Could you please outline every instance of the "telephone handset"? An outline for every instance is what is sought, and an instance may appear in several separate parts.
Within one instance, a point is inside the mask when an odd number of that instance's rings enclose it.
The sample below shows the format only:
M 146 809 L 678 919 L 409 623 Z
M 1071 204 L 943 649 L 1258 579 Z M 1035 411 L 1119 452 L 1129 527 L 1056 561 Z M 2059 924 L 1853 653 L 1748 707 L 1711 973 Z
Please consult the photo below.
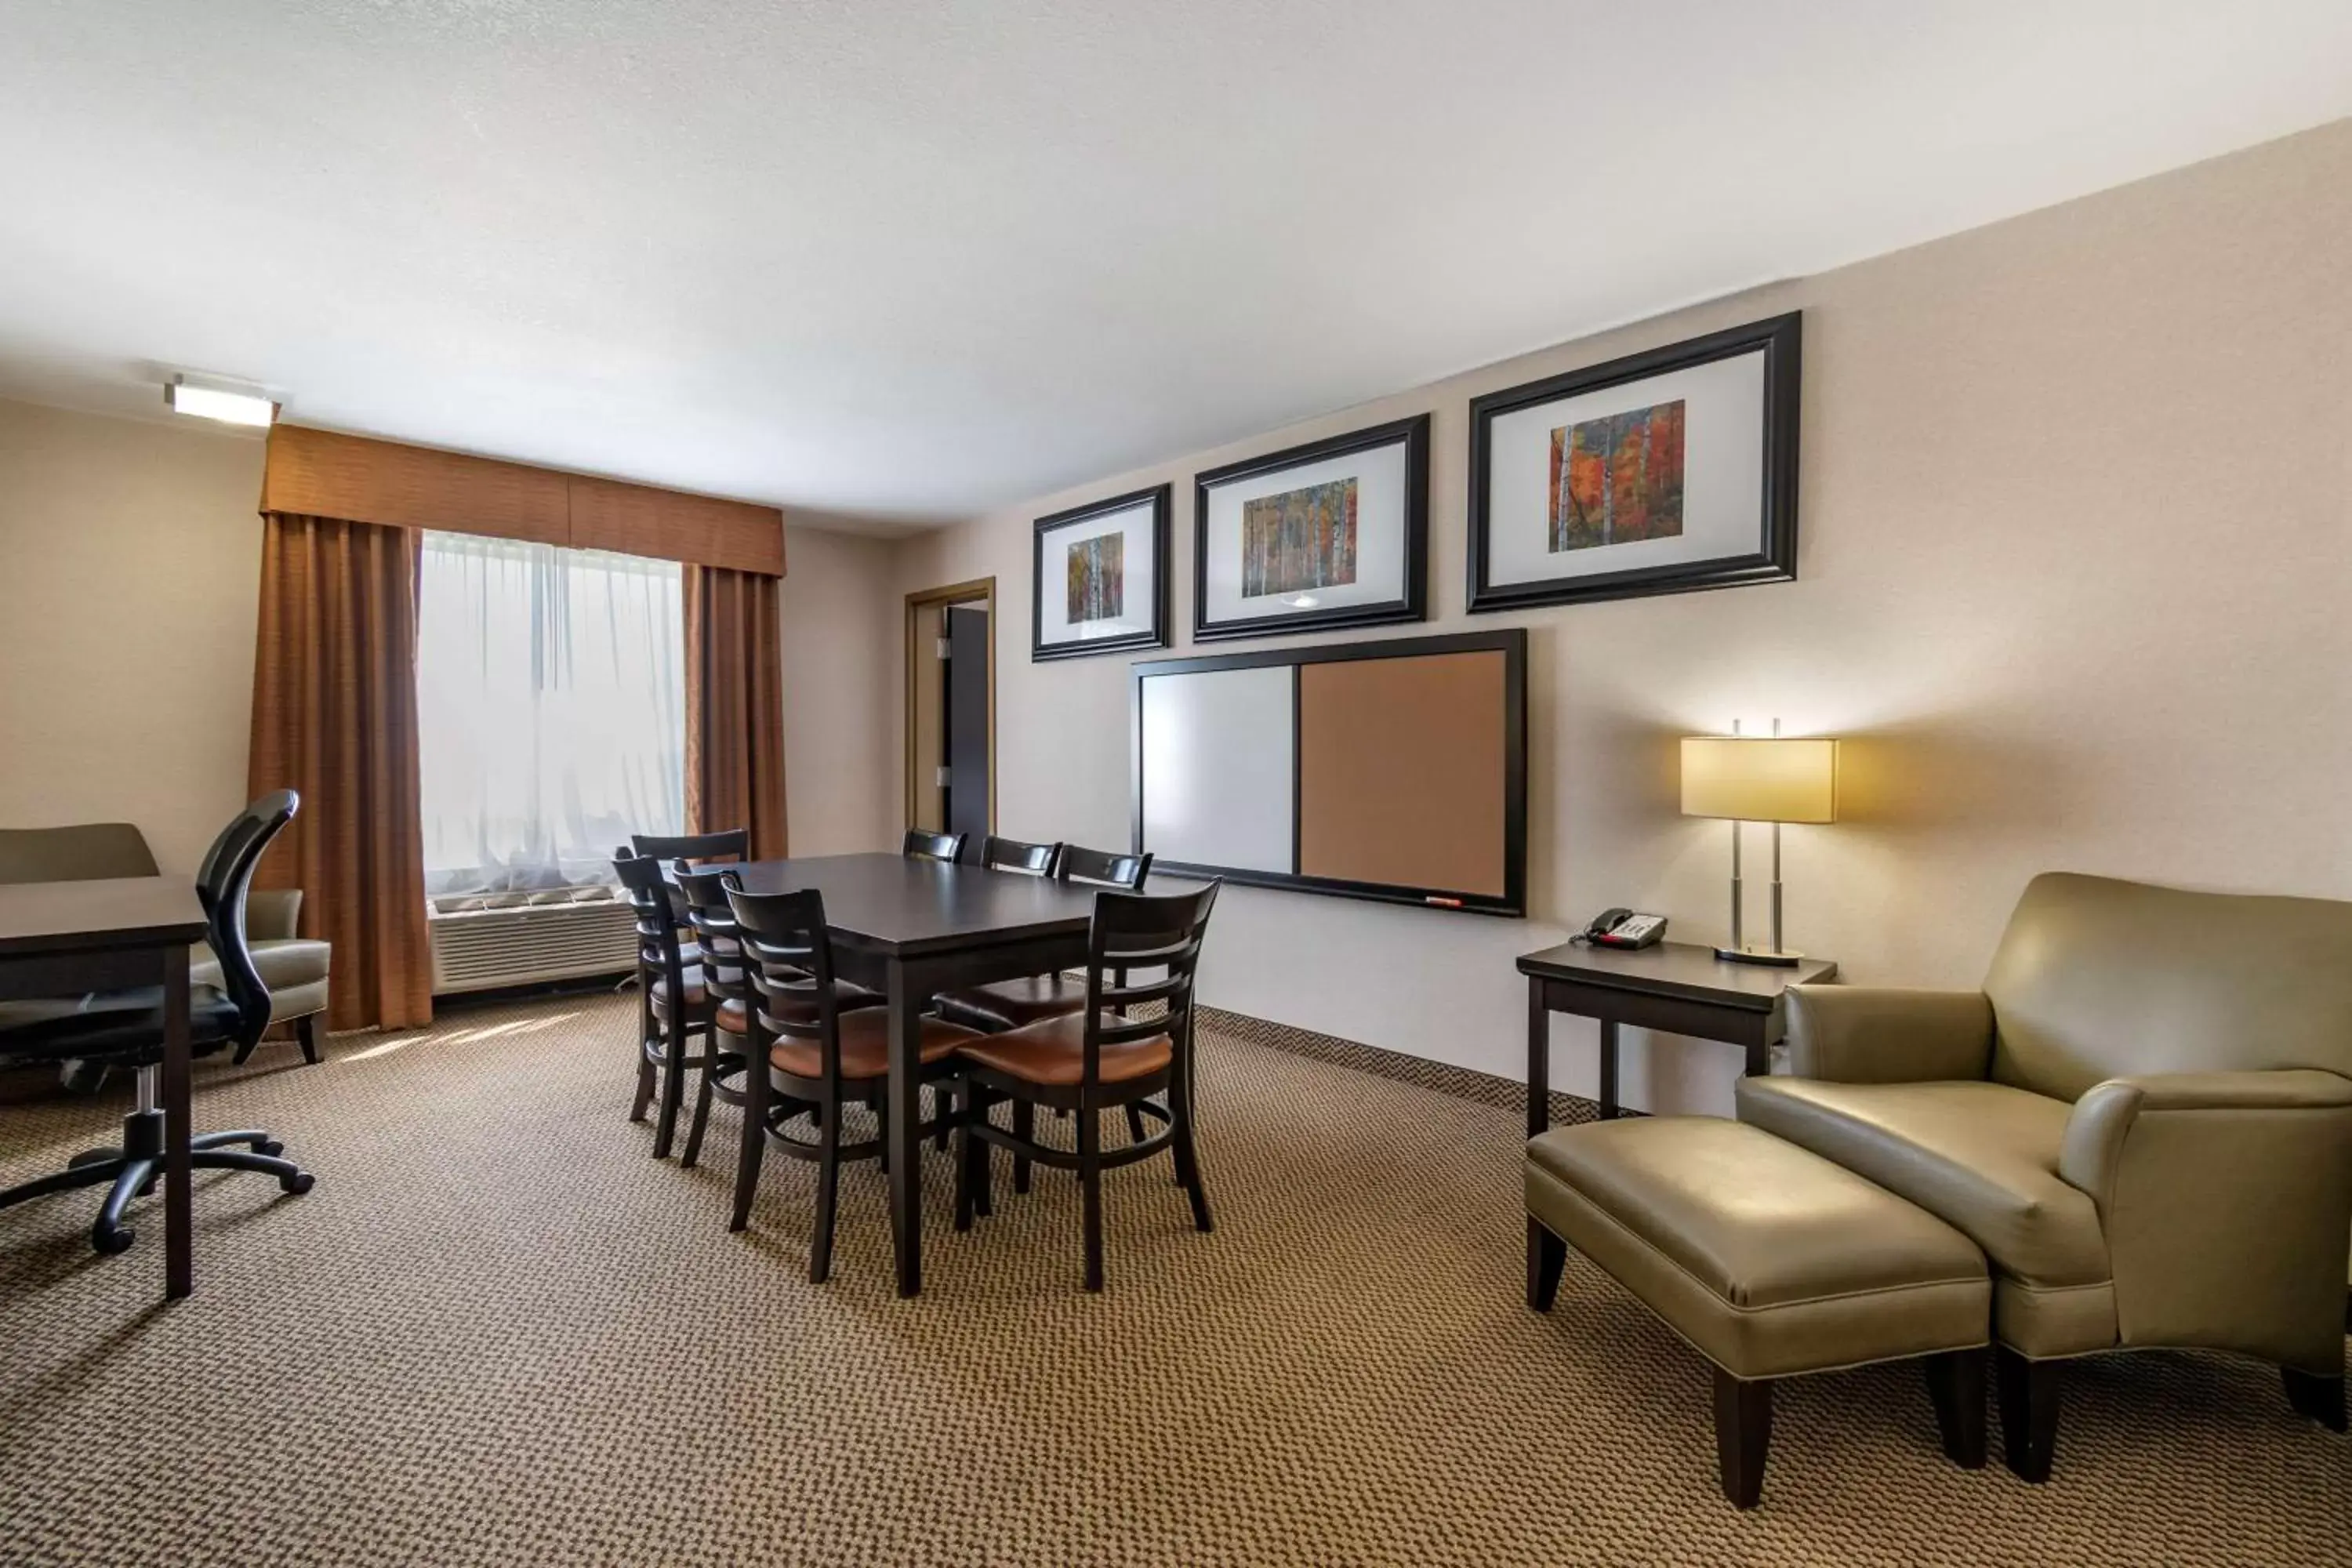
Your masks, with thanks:
M 1582 939 L 1589 943 L 1624 949 L 1641 949 L 1653 945 L 1662 938 L 1667 923 L 1665 916 L 1636 912 L 1625 907 L 1613 907 L 1602 911 L 1586 929 Z

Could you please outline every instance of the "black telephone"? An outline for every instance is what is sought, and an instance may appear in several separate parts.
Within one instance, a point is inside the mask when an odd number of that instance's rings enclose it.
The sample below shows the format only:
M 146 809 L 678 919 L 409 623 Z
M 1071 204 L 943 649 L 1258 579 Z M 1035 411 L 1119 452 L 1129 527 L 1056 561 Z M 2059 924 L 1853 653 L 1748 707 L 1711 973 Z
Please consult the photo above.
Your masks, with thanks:
M 1595 918 L 1583 933 L 1583 940 L 1588 943 L 1624 949 L 1641 949 L 1653 945 L 1662 938 L 1667 923 L 1666 917 L 1637 912 L 1623 907 L 1612 907 Z

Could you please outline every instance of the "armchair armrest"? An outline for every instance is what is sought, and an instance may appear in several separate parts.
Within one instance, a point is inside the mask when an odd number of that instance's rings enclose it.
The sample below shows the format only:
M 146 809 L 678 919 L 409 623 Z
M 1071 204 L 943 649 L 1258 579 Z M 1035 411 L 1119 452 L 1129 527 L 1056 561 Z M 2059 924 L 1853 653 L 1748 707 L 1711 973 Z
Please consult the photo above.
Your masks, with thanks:
M 246 933 L 249 941 L 290 940 L 298 935 L 297 923 L 303 895 L 299 889 L 256 889 L 249 892 L 247 905 Z
M 1794 1076 L 1853 1083 L 1878 1083 L 1982 1079 L 1988 1073 L 1995 1024 L 1990 1001 L 1981 993 L 1816 984 L 1791 986 L 1787 993 L 1790 1067 Z
M 2062 1146 L 2058 1173 L 2094 1200 L 2109 1248 L 2122 1343 L 2204 1344 L 2242 1351 L 2305 1370 L 2341 1377 L 2344 1277 L 2352 1218 L 2352 1079 L 2319 1069 L 2163 1074 L 2112 1079 L 2091 1088 L 2073 1109 Z

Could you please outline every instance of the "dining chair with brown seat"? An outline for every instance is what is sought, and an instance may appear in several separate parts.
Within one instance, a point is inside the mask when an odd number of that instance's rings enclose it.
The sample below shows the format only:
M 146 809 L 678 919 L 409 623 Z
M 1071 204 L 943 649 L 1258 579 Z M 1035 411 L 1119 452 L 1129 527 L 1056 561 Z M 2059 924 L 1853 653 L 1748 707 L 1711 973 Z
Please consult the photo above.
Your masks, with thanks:
M 673 1144 L 688 1072 L 709 1070 L 708 1055 L 719 1048 L 712 1036 L 713 1003 L 705 982 L 705 963 L 716 959 L 686 939 L 691 921 L 684 895 L 669 879 L 660 860 L 623 849 L 612 862 L 635 916 L 638 984 L 640 988 L 638 1074 L 629 1121 L 642 1122 L 658 1097 L 653 1157 L 668 1158 Z M 702 1037 L 703 1055 L 688 1056 L 688 1045 L 695 1035 Z
M 1082 1187 L 1086 1289 L 1100 1291 L 1104 1282 L 1101 1173 L 1170 1152 L 1201 1232 L 1213 1226 L 1194 1142 L 1191 1053 L 1193 978 L 1219 884 L 1213 881 L 1196 894 L 1159 897 L 1098 892 L 1090 926 L 1083 1002 L 1080 1009 L 997 1034 L 974 1036 L 959 1049 L 965 1081 L 958 1127 L 957 1228 L 964 1231 L 987 1205 L 988 1146 L 1005 1146 L 1018 1157 L 1075 1170 Z M 1077 1119 L 1074 1153 L 997 1127 L 989 1119 L 990 1105 L 998 1099 L 1070 1110 Z M 1112 1151 L 1102 1148 L 1099 1116 L 1107 1110 L 1133 1108 L 1162 1091 L 1168 1095 L 1166 1127 Z M 1132 1010 L 1154 1002 L 1166 1005 L 1161 1016 L 1138 1019 Z M 1122 982 L 1138 970 L 1157 972 L 1151 979 Z
M 747 894 L 734 871 L 720 873 L 742 948 L 751 992 L 743 1036 L 745 1057 L 740 1146 L 730 1231 L 746 1228 L 767 1146 L 818 1166 L 818 1187 L 810 1261 L 811 1283 L 824 1283 L 829 1276 L 840 1165 L 845 1161 L 884 1160 L 887 1141 L 890 1014 L 886 1006 L 846 1005 L 835 972 L 822 894 L 814 889 L 772 894 Z M 958 1047 L 981 1037 L 928 1014 L 919 1018 L 918 1055 L 925 1082 L 950 1080 L 960 1072 Z M 865 1105 L 877 1118 L 875 1136 L 849 1143 L 843 1140 L 843 1110 L 850 1103 Z M 805 1115 L 812 1122 L 813 1138 L 792 1131 L 791 1123 Z
M 935 1000 L 941 1016 L 983 1032 L 996 1033 L 1082 1010 L 1087 1002 L 1084 982 L 1058 972 L 969 987 L 945 993 Z M 1053 872 L 1062 883 L 1140 893 L 1150 871 L 1152 854 L 1100 851 L 1076 845 L 1062 845 Z M 1034 1136 L 1034 1106 L 1017 1101 L 1013 1108 L 1013 1131 L 1024 1139 Z M 1026 1193 L 1030 1188 L 1031 1168 L 1025 1157 L 1016 1157 L 1013 1163 L 1014 1192 Z M 1127 1111 L 1131 1140 L 1143 1139 L 1146 1107 L 1135 1103 Z M 1161 1107 L 1150 1106 L 1150 1114 L 1161 1115 Z M 1123 985 L 1125 975 L 1114 977 Z
M 722 957 L 704 968 L 704 986 L 712 1002 L 717 1049 L 706 1052 L 697 1100 L 680 1165 L 690 1169 L 697 1163 L 712 1100 L 740 1108 L 744 1103 L 741 1076 L 749 1058 L 749 1011 L 753 999 L 751 981 L 741 956 L 740 935 L 728 895 L 727 876 L 731 868 L 696 870 L 682 862 L 673 867 L 675 880 L 686 902 L 690 926 L 698 946 Z M 836 979 L 834 989 L 837 1006 L 844 1012 L 885 1005 L 884 994 Z
M 961 862 L 968 839 L 965 834 L 936 833 L 911 828 L 905 834 L 901 852 L 907 858 L 934 860 L 952 864 Z

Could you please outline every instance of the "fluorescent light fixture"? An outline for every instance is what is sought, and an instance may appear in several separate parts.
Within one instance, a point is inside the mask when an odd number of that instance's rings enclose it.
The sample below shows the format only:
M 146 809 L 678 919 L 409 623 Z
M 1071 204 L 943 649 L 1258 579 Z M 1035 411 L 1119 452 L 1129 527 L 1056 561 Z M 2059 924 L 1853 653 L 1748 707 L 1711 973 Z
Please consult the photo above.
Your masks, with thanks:
M 176 374 L 164 388 L 167 405 L 178 413 L 245 426 L 268 427 L 275 421 L 277 404 L 265 389 L 247 384 Z

